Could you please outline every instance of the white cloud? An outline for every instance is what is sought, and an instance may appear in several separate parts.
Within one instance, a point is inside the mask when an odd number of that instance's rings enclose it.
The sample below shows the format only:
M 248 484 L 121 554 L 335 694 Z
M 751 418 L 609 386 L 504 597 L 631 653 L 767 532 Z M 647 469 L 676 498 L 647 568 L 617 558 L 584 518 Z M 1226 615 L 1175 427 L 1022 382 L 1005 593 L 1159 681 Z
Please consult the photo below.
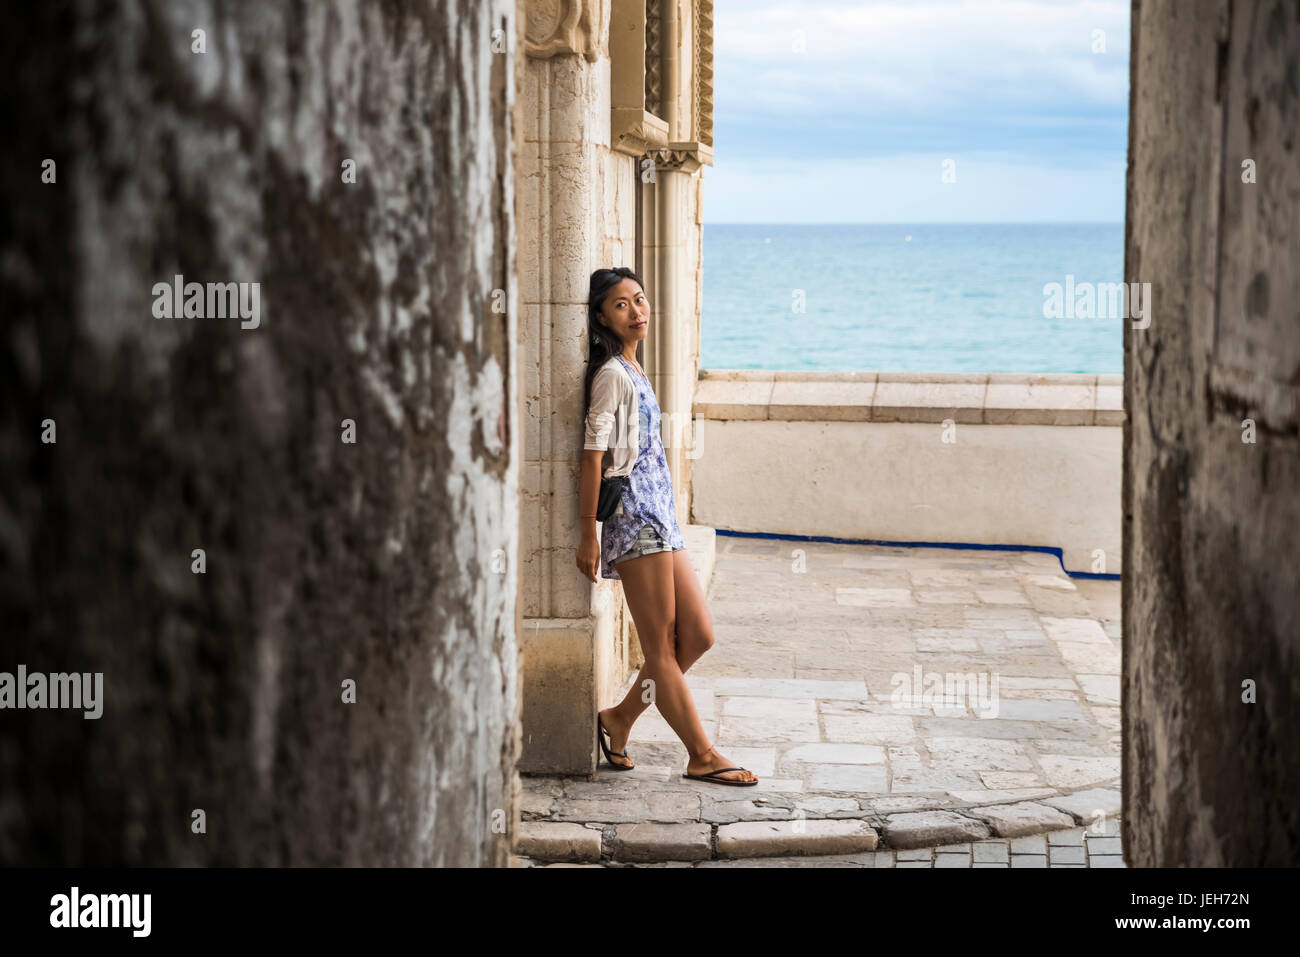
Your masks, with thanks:
M 901 110 L 961 110 L 966 103 L 995 101 L 1022 105 L 1067 100 L 1083 106 L 1123 105 L 1127 102 L 1129 9 L 1127 0 L 1079 0 L 1075 2 L 1031 2 L 1027 0 L 927 0 L 844 4 L 821 0 L 796 3 L 720 2 L 715 11 L 715 56 L 720 106 L 743 103 L 745 108 L 805 113 L 846 112 L 874 115 Z M 1093 30 L 1104 30 L 1107 53 L 1092 53 Z M 807 52 L 792 52 L 796 31 L 803 31 Z

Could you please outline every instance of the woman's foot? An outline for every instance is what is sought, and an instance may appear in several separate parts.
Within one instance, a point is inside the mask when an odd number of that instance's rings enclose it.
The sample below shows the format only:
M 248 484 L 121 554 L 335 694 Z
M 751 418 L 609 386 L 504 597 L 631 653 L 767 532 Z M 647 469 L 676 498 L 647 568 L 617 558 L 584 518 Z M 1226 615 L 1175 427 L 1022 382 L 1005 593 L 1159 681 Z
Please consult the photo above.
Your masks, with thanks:
M 606 760 L 627 767 L 635 767 L 634 762 L 628 757 L 621 756 L 618 752 L 625 752 L 631 726 L 621 722 L 615 709 L 611 708 L 598 712 L 599 720 L 608 733 L 608 740 L 606 745 L 611 753 Z
M 726 758 L 711 746 L 707 751 L 698 756 L 693 756 L 688 760 L 687 773 L 697 775 L 704 774 L 724 768 L 737 768 L 736 763 Z M 746 769 L 739 769 L 716 775 L 715 779 L 739 781 L 758 781 L 757 777 L 753 772 Z

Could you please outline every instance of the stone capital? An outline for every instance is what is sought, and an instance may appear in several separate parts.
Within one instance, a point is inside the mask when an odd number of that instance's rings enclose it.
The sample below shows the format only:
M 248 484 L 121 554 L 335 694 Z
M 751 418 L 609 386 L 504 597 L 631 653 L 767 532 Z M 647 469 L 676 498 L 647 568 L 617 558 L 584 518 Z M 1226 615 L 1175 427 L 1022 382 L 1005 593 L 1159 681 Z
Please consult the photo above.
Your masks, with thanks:
M 646 155 L 652 159 L 656 171 L 678 171 L 692 174 L 703 165 L 712 165 L 712 148 L 696 141 L 687 143 L 672 143 L 663 148 L 648 150 Z
M 535 58 L 544 59 L 559 55 L 582 54 L 588 62 L 595 62 L 602 56 L 609 57 L 606 42 L 608 15 L 608 0 L 527 0 L 523 8 L 525 17 L 525 53 Z

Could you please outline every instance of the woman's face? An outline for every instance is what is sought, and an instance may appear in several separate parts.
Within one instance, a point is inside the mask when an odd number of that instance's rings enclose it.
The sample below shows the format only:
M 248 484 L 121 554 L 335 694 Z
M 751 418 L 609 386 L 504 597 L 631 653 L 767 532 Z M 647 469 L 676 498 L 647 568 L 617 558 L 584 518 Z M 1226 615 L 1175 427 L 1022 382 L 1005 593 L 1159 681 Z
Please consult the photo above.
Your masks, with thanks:
M 601 321 L 613 331 L 625 345 L 645 338 L 648 326 L 649 310 L 648 300 L 639 284 L 631 278 L 624 278 L 610 290 L 601 307 Z

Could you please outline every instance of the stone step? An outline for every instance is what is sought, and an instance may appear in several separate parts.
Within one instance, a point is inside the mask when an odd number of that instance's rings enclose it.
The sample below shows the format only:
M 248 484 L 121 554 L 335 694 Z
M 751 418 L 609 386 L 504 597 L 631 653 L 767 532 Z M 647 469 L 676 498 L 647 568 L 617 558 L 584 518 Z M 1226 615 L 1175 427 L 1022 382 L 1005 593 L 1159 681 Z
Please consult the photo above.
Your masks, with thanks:
M 1034 812 L 1027 809 L 979 818 L 948 811 L 913 812 L 888 816 L 882 828 L 860 818 L 804 819 L 709 824 L 700 822 L 582 824 L 569 822 L 523 821 L 515 853 L 529 862 L 601 865 L 750 860 L 783 857 L 841 859 L 850 866 L 893 866 L 894 858 L 907 865 L 922 860 L 940 866 L 1033 865 L 1040 857 L 1043 865 L 1082 863 L 1085 845 L 1098 855 L 1119 855 L 1119 818 L 1117 814 L 1082 827 L 1070 816 L 1044 806 L 1043 827 L 1035 833 L 1023 833 Z M 892 858 L 889 864 L 881 863 L 881 853 Z M 988 809 L 967 809 L 966 814 Z

